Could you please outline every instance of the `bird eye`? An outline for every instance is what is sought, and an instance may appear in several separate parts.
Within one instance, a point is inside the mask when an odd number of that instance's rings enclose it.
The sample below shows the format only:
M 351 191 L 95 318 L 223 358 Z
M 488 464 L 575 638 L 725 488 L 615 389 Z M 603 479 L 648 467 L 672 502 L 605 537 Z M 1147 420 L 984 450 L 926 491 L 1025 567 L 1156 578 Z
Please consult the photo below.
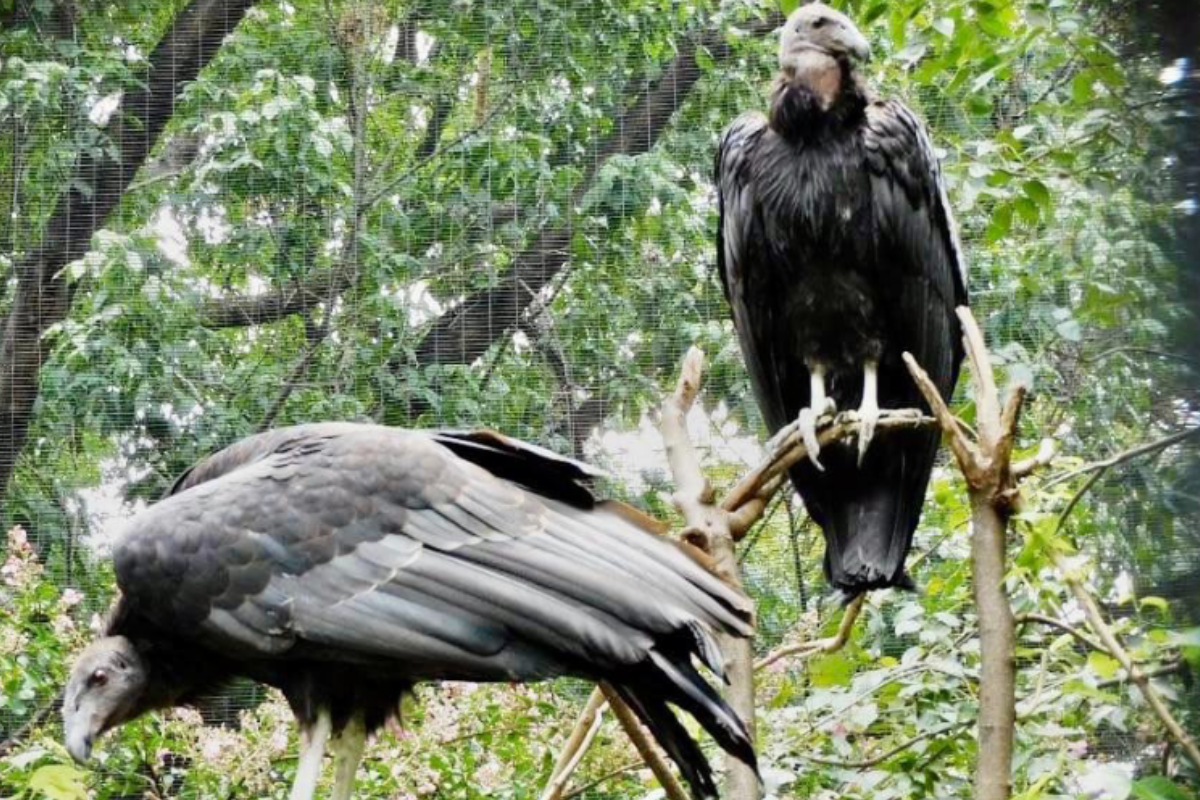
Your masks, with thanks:
M 104 686 L 108 681 L 108 675 L 106 671 L 102 669 L 98 669 L 89 676 L 87 683 L 87 688 L 94 688 Z

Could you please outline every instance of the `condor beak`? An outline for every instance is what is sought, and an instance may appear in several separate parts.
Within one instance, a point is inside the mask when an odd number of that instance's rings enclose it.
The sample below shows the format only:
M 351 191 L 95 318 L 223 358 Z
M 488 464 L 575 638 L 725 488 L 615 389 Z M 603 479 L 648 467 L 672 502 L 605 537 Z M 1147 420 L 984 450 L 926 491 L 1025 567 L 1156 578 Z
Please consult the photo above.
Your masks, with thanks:
M 85 708 L 78 708 L 73 711 L 64 713 L 64 737 L 66 749 L 74 760 L 78 763 L 83 764 L 89 759 L 98 731 L 95 722 L 96 715 Z
M 94 740 L 94 738 L 90 733 L 79 730 L 73 730 L 67 732 L 65 739 L 66 748 L 71 756 L 77 763 L 82 764 L 86 763 L 90 756 Z
M 865 62 L 871 59 L 872 53 L 869 41 L 857 29 L 850 29 L 847 33 L 846 50 L 855 60 Z

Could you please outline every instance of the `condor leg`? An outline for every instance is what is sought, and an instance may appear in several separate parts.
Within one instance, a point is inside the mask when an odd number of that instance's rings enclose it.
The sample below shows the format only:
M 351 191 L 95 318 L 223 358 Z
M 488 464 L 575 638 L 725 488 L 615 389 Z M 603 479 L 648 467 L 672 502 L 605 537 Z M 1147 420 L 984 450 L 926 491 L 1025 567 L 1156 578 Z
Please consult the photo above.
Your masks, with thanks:
M 825 379 L 826 367 L 815 361 L 808 364 L 810 372 L 810 402 L 808 407 L 801 409 L 796 423 L 806 447 L 808 458 L 818 470 L 825 471 L 819 460 L 820 447 L 816 433 L 816 426 L 819 419 L 826 414 L 836 412 L 836 405 L 826 392 Z
M 858 465 L 861 466 L 868 448 L 873 438 L 880 415 L 880 409 L 878 403 L 878 363 L 874 361 L 866 361 L 863 368 L 863 390 L 862 401 L 857 413 L 859 423 L 858 446 Z
M 288 800 L 313 800 L 320 775 L 323 757 L 331 731 L 331 718 L 328 709 L 319 710 L 315 723 L 309 728 L 301 728 L 301 748 L 299 764 L 290 795 Z
M 365 723 L 361 714 L 356 714 L 349 722 L 334 741 L 331 748 L 334 754 L 334 787 L 331 800 L 350 800 L 355 779 L 355 775 L 365 747 L 366 737 Z

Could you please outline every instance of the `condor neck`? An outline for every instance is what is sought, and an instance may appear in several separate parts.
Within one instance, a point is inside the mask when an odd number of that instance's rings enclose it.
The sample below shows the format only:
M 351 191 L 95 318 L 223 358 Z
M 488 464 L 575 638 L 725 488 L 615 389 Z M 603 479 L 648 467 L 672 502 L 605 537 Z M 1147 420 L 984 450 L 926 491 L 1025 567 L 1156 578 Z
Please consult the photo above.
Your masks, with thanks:
M 837 131 L 860 114 L 866 102 L 849 67 L 844 61 L 822 53 L 810 51 L 790 59 L 776 79 L 771 95 L 769 118 L 770 127 L 785 139 L 796 142 L 817 139 Z
M 108 627 L 108 634 L 124 636 L 132 642 L 140 657 L 145 674 L 145 683 L 137 700 L 134 716 L 150 711 L 187 703 L 197 697 L 216 690 L 230 679 L 230 670 L 225 660 L 186 642 L 164 636 L 152 623 L 133 612 L 128 603 L 121 601 L 115 611 Z

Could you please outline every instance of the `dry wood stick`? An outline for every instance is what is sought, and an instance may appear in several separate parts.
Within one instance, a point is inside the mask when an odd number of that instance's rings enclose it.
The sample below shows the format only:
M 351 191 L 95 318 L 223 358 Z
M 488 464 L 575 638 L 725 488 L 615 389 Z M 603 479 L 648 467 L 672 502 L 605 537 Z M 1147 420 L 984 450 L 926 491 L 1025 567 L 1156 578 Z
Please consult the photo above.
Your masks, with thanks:
M 818 654 L 827 654 L 840 650 L 847 642 L 866 599 L 866 593 L 858 595 L 846 608 L 835 636 L 783 646 L 772 651 L 754 664 L 755 671 L 763 669 L 784 658 L 795 655 L 805 658 Z
M 966 481 L 972 514 L 972 555 L 973 587 L 980 624 L 981 663 L 978 726 L 979 752 L 975 780 L 977 800 L 1007 800 L 1011 794 L 1011 774 L 1016 720 L 1015 671 L 1015 623 L 1005 589 L 1007 527 L 1017 496 L 1017 480 L 1053 458 L 1053 447 L 1044 443 L 1036 456 L 1014 466 L 1010 462 L 1025 393 L 1024 386 L 1015 386 L 1006 403 L 1001 403 L 983 333 L 968 308 L 957 308 L 972 376 L 978 432 L 975 442 L 966 437 L 965 428 L 955 419 L 929 377 L 907 352 L 903 355 L 912 377 L 941 425 Z
M 714 504 L 713 490 L 701 470 L 699 458 L 686 431 L 686 418 L 699 392 L 704 356 L 699 348 L 691 347 L 685 357 L 675 391 L 662 403 L 660 424 L 668 461 L 676 486 L 672 501 L 684 517 L 687 525 L 686 538 L 712 556 L 717 570 L 729 583 L 740 588 L 741 583 L 730 513 Z M 721 635 L 720 642 L 726 661 L 726 677 L 730 684 L 726 699 L 745 724 L 753 742 L 755 735 L 755 708 L 753 646 L 749 638 Z M 757 800 L 760 794 L 759 779 L 753 768 L 727 753 L 725 793 L 732 800 Z
M 600 688 L 596 688 L 591 694 L 577 723 L 555 764 L 550 777 L 541 795 L 539 800 L 561 800 L 564 788 L 572 775 L 601 727 L 603 709 L 607 702 Z
M 664 758 L 656 749 L 651 740 L 634 713 L 624 702 L 612 687 L 603 682 L 600 687 L 613 712 L 642 758 L 652 771 L 659 782 L 669 800 L 690 800 L 690 796 L 675 776 Z
M 1054 562 L 1083 610 L 1091 628 L 1100 639 L 1106 649 L 1118 662 L 1126 672 L 1130 680 L 1137 686 L 1153 712 L 1160 720 L 1170 736 L 1196 767 L 1200 769 L 1200 748 L 1175 718 L 1152 683 L 1149 676 L 1139 668 L 1107 622 L 1094 596 L 1084 585 L 1078 574 L 1060 553 L 1053 553 Z

